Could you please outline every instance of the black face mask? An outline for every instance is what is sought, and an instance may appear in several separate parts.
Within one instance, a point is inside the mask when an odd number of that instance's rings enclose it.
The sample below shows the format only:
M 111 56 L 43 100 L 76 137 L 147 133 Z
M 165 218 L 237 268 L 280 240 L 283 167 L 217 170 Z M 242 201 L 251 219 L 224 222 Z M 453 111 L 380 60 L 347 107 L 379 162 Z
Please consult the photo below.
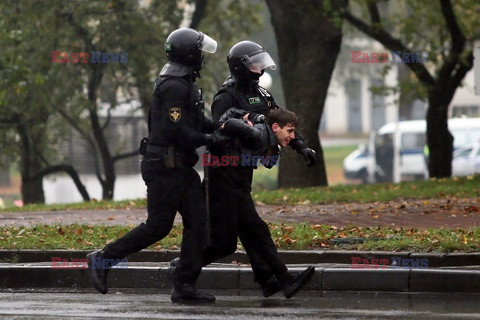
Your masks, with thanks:
M 264 69 L 263 71 L 262 69 L 261 74 L 256 73 L 249 71 L 248 72 L 248 76 L 249 80 L 253 81 L 258 82 L 260 77 L 264 74 Z

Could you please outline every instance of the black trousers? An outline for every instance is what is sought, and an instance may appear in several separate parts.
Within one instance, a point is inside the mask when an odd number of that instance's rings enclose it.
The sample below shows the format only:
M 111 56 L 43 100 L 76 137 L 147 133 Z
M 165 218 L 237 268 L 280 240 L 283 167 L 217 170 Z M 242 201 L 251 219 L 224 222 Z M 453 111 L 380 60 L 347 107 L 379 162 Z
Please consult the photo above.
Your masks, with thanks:
M 110 259 L 121 259 L 131 254 L 141 250 L 151 245 L 167 236 L 172 228 L 177 210 L 181 214 L 184 226 L 180 257 L 180 262 L 176 269 L 174 276 L 175 283 L 181 283 L 194 284 L 201 271 L 203 256 L 203 251 L 207 241 L 206 226 L 206 210 L 204 194 L 204 190 L 198 173 L 192 167 L 167 169 L 160 160 L 149 159 L 146 154 L 142 161 L 141 167 L 142 177 L 147 186 L 147 203 L 148 217 L 146 222 L 139 225 L 117 240 L 104 248 L 104 257 Z
M 280 279 L 284 278 L 287 268 L 280 258 L 276 247 L 272 239 L 268 226 L 260 217 L 257 212 L 250 193 L 253 174 L 253 167 L 210 167 L 209 171 L 210 235 L 209 243 L 205 251 L 203 264 L 207 265 L 215 261 L 235 252 L 237 248 L 237 237 L 239 237 L 250 260 L 255 277 L 255 281 L 262 285 L 273 275 Z

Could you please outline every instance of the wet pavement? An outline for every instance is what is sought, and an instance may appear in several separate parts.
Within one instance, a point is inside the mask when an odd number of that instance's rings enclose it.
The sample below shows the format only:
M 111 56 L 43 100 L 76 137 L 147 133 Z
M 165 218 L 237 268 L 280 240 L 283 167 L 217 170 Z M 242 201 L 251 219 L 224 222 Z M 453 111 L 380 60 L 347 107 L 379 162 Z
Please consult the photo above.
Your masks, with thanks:
M 288 300 L 279 295 L 266 299 L 259 296 L 258 292 L 242 291 L 240 296 L 235 292 L 214 292 L 218 299 L 214 304 L 180 305 L 172 304 L 168 292 L 137 290 L 133 291 L 119 291 L 105 295 L 96 294 L 91 291 L 55 291 L 45 290 L 6 290 L 0 291 L 0 319 L 59 319 L 74 318 L 97 319 L 264 319 L 468 319 L 480 319 L 479 294 L 438 294 L 376 293 L 340 293 L 336 292 L 318 293 L 302 293 Z

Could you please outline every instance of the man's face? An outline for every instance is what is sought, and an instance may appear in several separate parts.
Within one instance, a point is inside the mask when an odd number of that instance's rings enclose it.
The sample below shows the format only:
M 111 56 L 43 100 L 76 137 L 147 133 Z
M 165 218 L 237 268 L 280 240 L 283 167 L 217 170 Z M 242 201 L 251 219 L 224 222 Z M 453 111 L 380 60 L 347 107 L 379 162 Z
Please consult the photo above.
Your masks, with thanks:
M 295 126 L 288 124 L 283 127 L 280 127 L 277 122 L 272 124 L 272 129 L 275 134 L 278 144 L 283 148 L 287 146 L 290 142 L 291 140 L 295 138 Z

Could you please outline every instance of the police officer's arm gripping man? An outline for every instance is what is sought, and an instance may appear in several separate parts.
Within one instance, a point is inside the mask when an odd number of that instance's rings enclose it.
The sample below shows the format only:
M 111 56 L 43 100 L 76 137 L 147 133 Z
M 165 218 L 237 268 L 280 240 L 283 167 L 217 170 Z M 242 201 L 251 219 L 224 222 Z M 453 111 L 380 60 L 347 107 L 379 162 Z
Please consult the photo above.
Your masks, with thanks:
M 252 113 L 259 113 L 266 116 L 270 110 L 282 108 L 276 104 L 272 95 L 265 89 L 258 85 L 259 79 L 264 72 L 266 68 L 276 69 L 276 65 L 268 53 L 259 45 L 251 41 L 242 41 L 232 47 L 227 58 L 229 68 L 231 75 L 224 84 L 221 90 L 217 93 L 212 104 L 212 118 L 216 123 L 229 108 L 234 107 Z M 290 145 L 293 149 L 303 156 L 308 166 L 313 166 L 316 162 L 316 154 L 314 150 L 306 147 L 302 137 L 296 132 L 296 138 L 290 141 Z
M 266 133 L 262 126 L 266 125 L 262 123 L 250 126 L 240 119 L 231 118 L 225 122 L 223 130 L 227 135 L 239 138 L 242 143 L 252 149 L 255 149 L 263 143 L 264 143 Z

